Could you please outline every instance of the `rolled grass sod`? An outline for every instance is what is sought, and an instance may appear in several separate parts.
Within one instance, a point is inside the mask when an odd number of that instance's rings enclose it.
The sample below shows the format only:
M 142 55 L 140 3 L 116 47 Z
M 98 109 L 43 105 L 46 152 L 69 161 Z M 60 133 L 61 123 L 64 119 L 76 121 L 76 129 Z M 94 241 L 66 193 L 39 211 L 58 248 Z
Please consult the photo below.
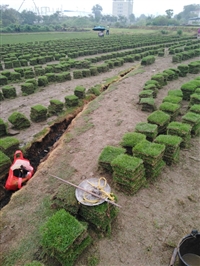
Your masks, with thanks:
M 153 141 L 157 135 L 158 133 L 158 126 L 156 124 L 152 124 L 147 122 L 143 122 L 136 124 L 135 131 L 139 133 L 141 133 L 145 135 L 146 135 L 146 139 L 150 141 Z
M 167 134 L 169 135 L 173 135 L 180 136 L 182 139 L 182 141 L 180 145 L 181 148 L 188 148 L 190 144 L 191 136 L 191 134 L 192 126 L 186 123 L 178 122 L 172 121 L 174 122 L 169 123 L 169 125 L 167 127 Z
M 140 103 L 142 106 L 141 110 L 144 111 L 148 112 L 152 112 L 156 110 L 157 109 L 155 104 L 155 100 L 152 98 L 141 98 Z
M 119 209 L 113 205 L 106 202 L 93 206 L 89 206 L 82 204 L 80 206 L 79 214 L 81 218 L 85 220 L 88 224 L 90 228 L 94 230 L 97 233 L 101 233 L 101 234 L 109 236 L 111 232 L 111 226 L 113 222 L 117 216 L 119 212 Z
M 76 198 L 75 193 L 76 188 L 66 184 L 59 186 L 58 190 L 57 191 L 52 197 L 52 207 L 53 207 L 58 210 L 60 209 L 64 209 L 72 215 L 75 216 L 77 215 L 80 207 L 80 205 Z
M 181 87 L 181 89 L 183 93 L 183 100 L 189 101 L 190 100 L 190 96 L 195 92 L 196 88 L 198 88 L 198 83 L 200 83 L 200 81 L 196 80 L 198 81 L 196 83 L 193 79 L 193 81 L 188 81 L 190 82 L 184 83 Z
M 142 98 L 151 98 L 152 97 L 153 99 L 153 91 L 151 90 L 144 90 L 139 93 L 139 96 L 140 102 Z
M 15 98 L 17 97 L 16 88 L 12 85 L 5 85 L 7 86 L 3 86 L 2 89 L 3 97 L 6 98 L 10 99 L 11 98 Z
M 181 106 L 179 105 L 181 104 L 175 104 L 168 102 L 164 102 L 160 104 L 159 109 L 164 112 L 170 115 L 171 119 L 170 117 L 170 121 L 174 121 L 178 115 L 180 111 Z
M 40 230 L 41 236 L 41 242 L 42 248 L 47 255 L 56 259 L 64 266 L 73 266 L 76 260 L 81 254 L 91 243 L 91 238 L 87 232 L 87 228 L 86 224 L 81 223 L 74 217 L 63 209 L 61 209 L 54 214 L 45 224 L 41 226 Z
M 158 126 L 158 134 L 166 132 L 166 128 L 170 121 L 170 115 L 160 110 L 156 110 L 158 111 L 155 111 L 147 117 L 147 121 L 150 123 L 155 124 Z
M 200 104 L 200 94 L 196 93 L 192 94 L 190 97 L 190 101 L 189 106 L 191 106 L 195 104 Z
M 126 149 L 120 147 L 110 146 L 106 146 L 102 151 L 98 159 L 98 163 L 100 167 L 106 171 L 112 173 L 113 171 L 111 164 L 111 163 L 117 156 L 121 154 L 125 154 L 126 150 Z
M 127 153 L 131 155 L 132 155 L 132 148 L 136 145 L 141 141 L 146 139 L 146 135 L 141 133 L 133 132 L 128 132 L 124 134 L 120 143 L 121 146 L 126 149 Z
M 190 111 L 195 113 L 200 114 L 200 104 L 195 104 L 191 106 L 189 110 Z
M 50 105 L 48 107 L 48 114 L 50 115 L 57 114 L 61 112 L 62 112 L 64 106 L 64 102 L 63 104 L 62 102 L 58 100 L 53 99 L 51 100 L 50 101 Z
M 74 95 L 78 97 L 80 99 L 81 99 L 85 98 L 86 90 L 83 86 L 76 86 L 74 90 Z
M 19 145 L 20 143 L 18 139 L 14 137 L 6 136 L 8 137 L 1 138 L 0 141 L 0 151 L 1 151 L 6 154 L 9 158 L 13 159 L 15 151 L 19 149 Z
M 185 123 L 186 123 L 192 126 L 192 128 L 191 132 L 193 136 L 199 135 L 200 129 L 200 114 L 195 114 L 197 113 L 191 112 L 190 111 L 186 113 L 182 118 L 182 122 Z
M 156 143 L 163 144 L 165 145 L 165 149 L 163 157 L 163 160 L 167 163 L 165 164 L 170 165 L 173 163 L 177 163 L 179 159 L 180 149 L 180 145 L 182 141 L 182 138 L 178 136 L 172 135 L 158 135 L 154 141 Z
M 182 100 L 182 97 L 180 97 L 173 95 L 169 95 L 163 98 L 163 102 L 167 102 L 176 104 L 180 104 Z
M 142 159 L 125 154 L 121 154 L 116 157 L 111 163 L 111 164 L 113 171 L 113 180 L 115 183 L 117 189 L 121 189 L 119 190 L 122 191 L 126 194 L 132 195 L 136 193 L 145 183 L 146 185 L 145 170 L 144 165 Z
M 145 169 L 145 175 L 147 179 L 149 179 L 153 180 L 160 175 L 160 174 L 162 170 L 165 165 L 165 162 L 163 161 L 163 157 L 165 149 L 165 145 L 147 141 L 146 139 L 138 144 L 133 148 L 133 156 L 140 158 L 143 160 Z
M 136 145 L 133 149 L 133 155 L 140 158 L 145 162 L 153 166 L 154 165 L 161 159 L 163 155 L 165 150 L 165 145 L 155 143 L 145 140 Z
M 153 96 L 152 94 L 153 98 L 156 98 L 157 97 L 158 89 L 156 85 L 157 84 L 147 84 L 149 85 L 145 85 L 143 88 L 143 90 L 149 90 L 153 91 Z
M 172 96 L 181 97 L 182 99 L 183 95 L 183 94 L 181 90 L 179 89 L 175 89 L 173 90 L 169 90 L 168 92 L 168 96 Z
M 18 129 L 22 129 L 30 127 L 31 124 L 28 118 L 23 114 L 19 112 L 16 111 L 14 112 L 8 117 L 8 121 L 12 124 L 14 128 Z
M 65 96 L 65 106 L 68 107 L 77 106 L 79 102 L 79 98 L 75 95 L 69 95 Z
M 48 109 L 44 106 L 39 104 L 38 105 L 32 106 L 31 109 L 30 117 L 33 122 L 38 122 L 45 121 L 47 118 L 47 113 Z

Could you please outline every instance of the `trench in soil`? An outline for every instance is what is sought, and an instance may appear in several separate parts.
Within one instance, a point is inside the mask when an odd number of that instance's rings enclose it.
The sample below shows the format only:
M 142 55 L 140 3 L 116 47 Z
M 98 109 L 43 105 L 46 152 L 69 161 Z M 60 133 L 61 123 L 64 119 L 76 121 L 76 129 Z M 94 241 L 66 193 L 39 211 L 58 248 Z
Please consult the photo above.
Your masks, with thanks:
M 48 156 L 56 142 L 57 142 L 67 129 L 72 122 L 76 117 L 84 108 L 84 106 L 82 107 L 77 109 L 75 113 L 73 114 L 68 115 L 66 118 L 59 122 L 55 122 L 52 126 L 51 125 L 48 132 L 41 140 L 33 142 L 26 152 L 26 154 L 25 158 L 29 160 L 34 169 L 34 173 L 36 173 L 37 169 L 41 162 L 45 160 Z M 8 177 L 8 173 L 0 182 L 0 209 L 1 209 L 8 204 L 10 200 L 12 195 L 16 191 L 9 191 L 4 188 L 4 186 Z M 132 68 L 128 70 L 119 75 L 119 79 L 114 81 L 115 82 L 119 81 L 122 78 L 127 74 L 133 70 L 135 68 Z M 108 88 L 113 82 L 109 83 L 111 84 L 103 85 L 102 87 L 102 91 L 104 91 L 108 89 Z

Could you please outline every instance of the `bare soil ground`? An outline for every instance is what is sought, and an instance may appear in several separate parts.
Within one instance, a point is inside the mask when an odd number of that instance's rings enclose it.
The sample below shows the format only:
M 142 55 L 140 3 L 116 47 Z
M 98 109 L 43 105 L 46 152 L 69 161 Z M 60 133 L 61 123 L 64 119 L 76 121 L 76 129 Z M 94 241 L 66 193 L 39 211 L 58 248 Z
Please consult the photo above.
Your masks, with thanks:
M 103 174 L 107 179 L 121 206 L 118 217 L 112 226 L 111 236 L 96 240 L 93 244 L 81 257 L 77 262 L 75 266 L 86 266 L 88 257 L 96 256 L 99 261 L 98 266 L 168 266 L 174 248 L 180 239 L 191 232 L 194 228 L 200 231 L 200 169 L 199 165 L 200 145 L 198 137 L 192 138 L 190 148 L 181 151 L 179 164 L 166 166 L 156 181 L 141 189 L 133 196 L 128 196 L 119 191 L 114 190 L 111 176 L 98 170 L 98 158 L 103 148 L 108 145 L 119 145 L 124 133 L 133 131 L 137 123 L 145 121 L 149 113 L 141 111 L 141 107 L 138 103 L 138 95 L 146 81 L 150 79 L 153 74 L 178 65 L 174 64 L 168 54 L 163 58 L 157 58 L 153 65 L 142 67 L 135 64 L 126 64 L 122 67 L 114 69 L 107 73 L 81 80 L 73 80 L 66 83 L 50 85 L 35 95 L 25 97 L 21 96 L 14 100 L 6 101 L 1 103 L 1 118 L 6 119 L 10 111 L 19 110 L 28 115 L 33 104 L 38 103 L 48 105 L 50 99 L 58 99 L 62 101 L 67 94 L 71 94 L 77 84 L 89 88 L 96 84 L 101 83 L 108 78 L 117 75 L 121 70 L 136 66 L 131 72 L 111 85 L 104 93 L 86 106 L 83 112 L 76 117 L 73 122 L 57 143 L 54 149 L 40 166 L 34 176 L 27 185 L 13 195 L 9 204 L 1 210 L 1 234 L 0 249 L 3 255 L 26 242 L 26 237 L 37 232 L 37 220 L 39 216 L 45 216 L 42 207 L 45 198 L 55 193 L 60 183 L 50 178 L 49 174 L 53 174 L 77 184 L 81 182 L 83 178 L 99 177 Z M 159 91 L 156 101 L 158 107 L 169 90 L 179 88 L 184 83 L 199 75 L 189 74 L 185 77 L 171 82 Z M 26 144 L 46 123 L 34 123 L 29 130 L 20 132 L 17 137 Z M 22 256 L 15 265 L 23 265 L 28 261 L 27 256 Z M 30 254 L 31 243 L 24 248 L 24 253 Z M 182 113 L 187 109 L 188 102 L 183 102 Z M 33 239 L 32 246 L 36 245 Z M 190 62 L 185 60 L 185 64 Z

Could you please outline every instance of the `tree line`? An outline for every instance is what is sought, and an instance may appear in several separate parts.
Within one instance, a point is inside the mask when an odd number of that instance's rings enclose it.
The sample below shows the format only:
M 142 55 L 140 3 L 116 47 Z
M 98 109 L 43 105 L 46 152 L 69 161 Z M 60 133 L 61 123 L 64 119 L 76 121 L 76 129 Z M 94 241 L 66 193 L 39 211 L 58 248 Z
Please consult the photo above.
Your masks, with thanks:
M 187 25 L 189 19 L 198 16 L 198 10 L 200 10 L 200 5 L 196 4 L 184 6 L 183 11 L 178 14 L 174 15 L 172 8 L 167 10 L 165 15 L 154 16 L 152 15 L 147 16 L 142 14 L 137 18 L 133 13 L 128 17 L 123 16 L 103 15 L 102 13 L 103 9 L 98 3 L 91 8 L 92 13 L 87 16 L 75 16 L 71 17 L 67 16 L 63 13 L 61 11 L 57 11 L 50 15 L 41 15 L 31 11 L 24 10 L 20 12 L 6 5 L 0 5 L 0 24 L 1 32 L 28 32 L 51 31 L 59 31 L 76 30 L 82 28 L 90 28 L 98 24 L 107 25 L 115 27 L 126 27 L 131 25 L 140 26 L 170 26 Z

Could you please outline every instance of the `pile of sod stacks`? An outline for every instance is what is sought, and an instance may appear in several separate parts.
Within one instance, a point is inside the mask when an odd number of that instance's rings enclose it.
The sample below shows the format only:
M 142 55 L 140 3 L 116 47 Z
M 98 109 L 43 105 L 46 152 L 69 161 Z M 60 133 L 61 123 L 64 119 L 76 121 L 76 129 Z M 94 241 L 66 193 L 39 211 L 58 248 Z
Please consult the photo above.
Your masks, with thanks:
M 191 106 L 195 104 L 200 104 L 200 94 L 195 92 L 195 93 L 190 96 L 190 101 L 189 106 Z
M 180 97 L 172 95 L 167 95 L 167 96 L 163 98 L 163 102 L 167 102 L 175 104 L 181 104 L 182 100 L 182 97 Z
M 144 164 L 146 174 L 146 178 L 153 180 L 160 175 L 160 174 L 162 170 L 165 165 L 165 162 L 163 161 L 163 157 L 165 149 L 165 145 L 156 143 L 153 143 L 146 140 L 145 140 L 137 144 L 133 149 L 133 154 L 134 156 L 142 159 Z
M 3 86 L 2 89 L 3 97 L 6 98 L 13 98 L 17 97 L 17 95 L 15 87 L 12 85 L 5 85 L 7 86 Z
M 195 113 L 200 114 L 200 104 L 195 104 L 191 106 L 189 110 L 190 111 Z M 1 133 L 0 132 L 0 134 L 1 134 Z
M 159 109 L 160 110 L 168 114 L 169 116 L 170 114 L 170 121 L 174 121 L 179 114 L 180 110 L 180 107 L 182 107 L 178 104 L 176 104 L 168 102 L 162 102 L 164 103 L 160 104 Z
M 26 82 L 22 84 L 21 83 L 21 87 L 22 95 L 29 95 L 34 93 L 35 89 L 35 87 L 33 83 L 31 82 Z
M 173 75 L 173 79 L 178 79 L 180 75 L 180 70 L 177 68 L 171 68 L 168 70 L 170 70 L 174 72 Z
M 196 88 L 200 87 L 200 80 L 196 80 L 198 79 L 194 80 L 193 80 L 186 83 L 181 86 L 181 89 L 183 93 L 183 100 L 190 101 L 190 96 L 194 93 L 195 93 Z
M 195 62 L 190 62 L 188 65 L 189 69 L 189 73 L 196 74 L 200 73 L 200 61 L 193 61 Z
M 30 127 L 31 124 L 28 118 L 25 117 L 25 115 L 19 112 L 16 111 L 14 112 L 8 117 L 8 121 L 12 124 L 14 128 L 19 129 L 19 130 L 22 129 Z
M 170 115 L 160 110 L 157 110 L 152 113 L 147 117 L 147 121 L 152 124 L 156 124 L 158 127 L 158 134 L 164 133 L 163 134 L 167 133 L 166 132 L 167 126 L 169 124 L 170 120 Z
M 140 98 L 140 102 L 139 102 L 142 106 L 141 110 L 143 111 L 152 112 L 156 110 L 157 109 L 155 104 L 155 100 L 151 97 L 151 94 L 150 97 L 144 97 Z
M 153 98 L 153 91 L 151 90 L 144 90 L 140 92 L 139 95 L 139 103 L 140 103 L 142 98 Z
M 44 106 L 37 104 L 39 105 L 32 106 L 31 109 L 30 117 L 32 121 L 37 122 L 45 121 L 47 118 L 47 108 Z
M 111 227 L 112 223 L 115 219 L 116 218 L 118 213 L 119 213 L 119 209 L 115 206 L 106 202 L 104 202 L 100 204 L 95 206 L 89 206 L 81 204 L 80 207 L 79 212 L 79 216 L 83 219 L 88 223 L 89 223 L 90 228 L 94 230 L 97 234 L 110 235 L 111 231 Z M 117 198 L 114 195 L 115 199 Z
M 91 244 L 92 240 L 87 231 L 87 227 L 85 223 L 81 223 L 74 217 L 63 209 L 58 211 L 51 217 L 49 219 L 45 224 L 41 226 L 40 230 L 41 236 L 41 245 L 43 249 L 47 256 L 52 257 L 59 262 L 64 266 L 73 266 L 76 260 L 87 247 Z
M 176 72 L 171 69 L 166 69 L 168 70 L 164 70 L 163 73 L 166 73 L 168 75 L 167 80 L 170 81 L 171 81 L 178 78 L 178 76 Z
M 111 163 L 117 156 L 121 154 L 125 154 L 126 150 L 126 149 L 120 147 L 110 146 L 106 146 L 102 151 L 98 159 L 98 165 L 104 170 L 110 173 L 114 172 L 113 171 L 111 164 Z
M 66 107 L 70 107 L 77 106 L 79 102 L 79 98 L 75 95 L 67 95 L 69 96 L 65 96 L 65 105 Z
M 141 141 L 146 139 L 146 135 L 141 133 L 135 132 L 128 132 L 124 134 L 120 143 L 121 146 L 126 149 L 126 153 L 130 155 L 134 155 L 132 153 L 133 146 L 134 148 L 135 146 L 136 145 Z
M 151 82 L 146 83 L 144 87 L 143 88 L 144 92 L 146 90 L 151 90 L 153 93 L 153 98 L 156 98 L 157 96 L 158 91 L 158 87 L 157 84 L 156 86 L 157 82 L 152 80 L 152 84 Z
M 113 171 L 113 180 L 117 189 L 124 192 L 125 194 L 132 195 L 136 193 L 140 188 L 146 184 L 145 171 L 144 165 L 142 159 L 125 154 L 122 154 L 118 156 L 111 162 L 111 164 Z
M 173 90 L 169 90 L 168 92 L 168 96 L 171 96 L 180 97 L 182 101 L 183 95 L 183 94 L 181 90 L 179 89 L 175 89 Z
M 141 65 L 149 65 L 154 63 L 155 61 L 155 57 L 153 55 L 149 55 L 144 57 L 143 57 L 141 61 Z
M 185 77 L 189 71 L 189 66 L 184 64 L 182 64 L 177 67 L 180 71 L 179 77 L 180 76 L 181 77 Z
M 182 138 L 174 135 L 160 135 L 158 136 L 157 136 L 154 142 L 159 144 L 163 144 L 165 145 L 165 149 L 163 157 L 163 159 L 167 165 L 171 165 L 172 163 L 176 163 L 179 161 L 180 151 L 180 145 L 182 141 Z
M 7 135 L 7 132 L 6 125 L 2 119 L 0 117 L 0 137 Z
M 64 209 L 72 215 L 75 216 L 77 216 L 80 206 L 75 196 L 75 187 L 64 184 L 66 185 L 61 185 L 58 189 L 58 190 L 52 197 L 52 203 L 51 207 L 57 209 L 57 210 L 62 209 Z
M 50 105 L 48 107 L 48 114 L 50 115 L 57 114 L 61 112 L 62 112 L 63 108 L 64 105 L 61 101 L 52 99 L 51 101 L 50 99 Z
M 145 135 L 147 140 L 152 141 L 155 139 L 158 133 L 158 126 L 156 124 L 152 124 L 147 122 L 141 122 L 136 125 L 135 130 L 137 132 Z
M 165 76 L 169 76 L 167 74 L 163 73 L 159 73 L 154 75 L 150 78 L 153 80 L 157 81 L 159 84 L 161 88 L 166 85 L 167 85 L 167 77 Z
M 187 112 L 182 118 L 182 122 L 191 125 L 192 129 L 191 131 L 192 135 L 196 136 L 199 135 L 200 131 L 200 114 L 197 114 L 193 112 Z
M 146 86 L 154 84 L 152 85 L 156 86 L 157 90 L 156 91 L 162 88 L 162 85 L 156 80 L 152 79 L 147 81 L 146 80 L 144 87 L 142 88 L 147 88 L 148 89 L 148 87 L 146 87 Z M 153 87 L 150 87 L 149 90 L 151 88 L 151 90 L 154 90 Z
M 180 122 L 176 122 L 174 121 L 170 123 L 169 124 L 167 127 L 167 135 L 174 135 L 178 136 L 182 138 L 182 141 L 180 145 L 181 148 L 188 148 L 190 144 L 191 137 L 191 133 L 192 127 L 188 124 Z
M 11 164 L 11 159 L 3 152 L 0 150 L 0 180 L 4 178 L 5 178 L 6 174 L 8 173 L 9 167 L 10 167 L 12 163 Z M 0 195 L 0 200 L 2 196 L 3 195 Z
M 16 150 L 19 150 L 19 145 L 20 143 L 18 139 L 13 137 L 8 136 L 8 137 L 1 138 L 0 141 L 0 151 L 1 151 L 6 154 L 9 158 L 13 159 L 14 158 L 14 154 Z
M 78 97 L 80 99 L 81 99 L 85 98 L 86 94 L 86 89 L 82 86 L 76 86 L 75 90 L 74 91 L 74 95 Z

